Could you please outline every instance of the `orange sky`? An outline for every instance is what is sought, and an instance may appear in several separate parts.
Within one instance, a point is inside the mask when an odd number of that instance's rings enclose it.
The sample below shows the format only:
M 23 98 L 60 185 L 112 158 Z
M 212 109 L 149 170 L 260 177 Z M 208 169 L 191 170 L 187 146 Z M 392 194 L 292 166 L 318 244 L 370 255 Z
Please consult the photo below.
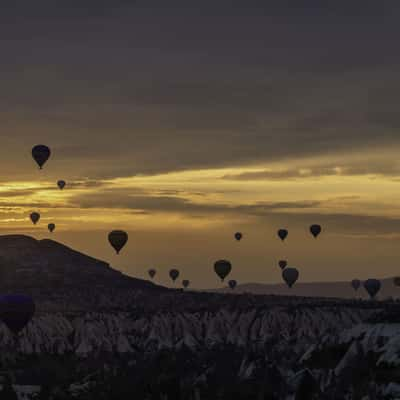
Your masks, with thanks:
M 52 238 L 107 261 L 131 275 L 144 276 L 149 267 L 160 269 L 161 283 L 168 283 L 167 270 L 176 265 L 196 288 L 218 286 L 212 267 L 215 259 L 229 258 L 235 267 L 232 277 L 241 282 L 277 282 L 281 279 L 277 261 L 284 257 L 301 271 L 300 281 L 360 279 L 398 275 L 400 228 L 400 152 L 399 73 L 400 9 L 395 1 L 382 4 L 373 0 L 289 5 L 281 1 L 204 1 L 193 3 L 179 0 L 85 2 L 76 6 L 70 0 L 35 2 L 22 1 L 3 8 L 0 17 L 1 42 L 0 151 L 0 229 L 2 233 L 25 233 L 40 238 L 49 236 L 45 229 L 51 221 L 58 226 Z M 130 233 L 129 245 L 117 259 L 106 241 L 108 231 L 122 228 Z M 29 153 L 35 144 L 48 144 L 54 153 L 43 171 L 37 171 Z M 325 230 L 316 242 L 307 231 L 311 223 L 320 223 Z M 290 234 L 284 245 L 276 238 L 276 229 L 288 227 Z M 31 211 L 41 211 L 40 225 L 33 227 L 28 218 Z M 62 193 L 56 186 L 57 179 L 65 179 L 68 185 Z M 234 231 L 242 231 L 245 237 L 239 244 L 233 240 Z
M 196 287 L 207 287 L 217 285 L 212 269 L 213 262 L 220 258 L 230 259 L 234 266 L 233 276 L 240 281 L 277 282 L 281 277 L 276 262 L 282 258 L 300 269 L 302 281 L 329 280 L 346 280 L 354 277 L 389 276 L 397 273 L 397 246 L 400 235 L 398 226 L 400 193 L 398 177 L 382 173 L 362 173 L 356 169 L 357 161 L 369 159 L 377 167 L 393 150 L 383 149 L 370 154 L 366 153 L 290 160 L 278 162 L 227 168 L 202 169 L 92 181 L 85 179 L 70 181 L 66 173 L 58 177 L 67 180 L 67 187 L 62 191 L 56 187 L 56 177 L 52 170 L 57 161 L 56 150 L 43 171 L 38 171 L 30 158 L 26 181 L 4 181 L 0 189 L 0 220 L 2 233 L 24 233 L 40 238 L 51 237 L 89 254 L 106 260 L 130 275 L 145 276 L 148 268 L 153 267 L 159 270 L 161 282 L 168 284 L 167 272 L 172 265 L 181 268 L 184 277 L 191 279 Z M 107 232 L 113 229 L 124 229 L 130 234 L 130 241 L 120 256 L 116 257 L 107 242 Z M 320 223 L 324 230 L 319 239 L 313 240 L 307 229 L 313 223 Z M 39 211 L 42 216 L 40 223 L 34 228 L 28 218 L 31 211 Z M 275 235 L 280 226 L 289 229 L 289 237 L 284 244 Z M 239 244 L 233 238 L 234 231 L 242 231 L 245 237 Z M 47 224 L 52 222 L 57 225 L 56 232 L 51 235 L 47 232 Z

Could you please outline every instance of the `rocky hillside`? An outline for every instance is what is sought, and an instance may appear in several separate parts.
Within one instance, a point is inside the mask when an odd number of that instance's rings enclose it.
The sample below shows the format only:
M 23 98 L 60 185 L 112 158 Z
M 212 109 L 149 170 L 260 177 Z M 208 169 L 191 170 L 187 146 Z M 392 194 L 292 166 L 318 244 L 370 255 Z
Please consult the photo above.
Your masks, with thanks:
M 6 399 L 4 393 L 17 392 L 21 399 L 62 399 L 95 400 L 138 398 L 146 400 L 207 400 L 222 399 L 317 400 L 346 399 L 351 400 L 396 399 L 400 392 L 400 303 L 396 301 L 365 301 L 358 299 L 343 300 L 333 298 L 229 293 L 205 293 L 166 289 L 144 281 L 125 276 L 104 263 L 49 240 L 38 241 L 24 236 L 0 236 L 0 291 L 5 292 L 22 291 L 33 294 L 38 309 L 33 319 L 17 338 L 0 322 L 0 387 L 3 378 L 3 388 L 0 397 Z
M 220 399 L 293 399 L 296 393 L 307 390 L 307 396 L 295 399 L 396 399 L 400 383 L 400 324 L 379 321 L 400 312 L 399 305 L 395 303 L 374 303 L 371 307 L 345 306 L 319 303 L 316 307 L 311 304 L 295 307 L 291 305 L 260 305 L 254 308 L 238 310 L 222 307 L 213 311 L 175 311 L 138 314 L 126 312 L 83 313 L 79 315 L 45 314 L 35 317 L 16 342 L 4 326 L 0 326 L 0 363 L 14 371 L 16 386 L 20 391 L 35 387 L 39 392 L 46 389 L 48 382 L 75 399 L 102 398 L 101 393 L 108 393 L 109 398 L 123 399 L 138 395 L 144 399 L 213 399 L 217 392 Z

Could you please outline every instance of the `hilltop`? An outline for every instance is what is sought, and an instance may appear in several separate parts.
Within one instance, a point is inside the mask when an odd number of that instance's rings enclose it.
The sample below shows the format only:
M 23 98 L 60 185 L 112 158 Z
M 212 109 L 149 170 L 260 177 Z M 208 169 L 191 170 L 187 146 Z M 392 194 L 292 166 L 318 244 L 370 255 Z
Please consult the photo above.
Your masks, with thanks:
M 100 307 L 117 307 L 122 306 L 124 302 L 132 301 L 132 296 L 138 296 L 145 292 L 149 294 L 168 290 L 151 282 L 127 276 L 118 271 L 105 262 L 96 259 L 74 250 L 60 243 L 49 239 L 37 240 L 31 237 L 22 235 L 0 236 L 0 293 L 18 292 L 30 294 L 34 297 L 39 310 L 48 311 L 63 310 L 63 311 L 96 309 Z
M 37 240 L 29 236 L 17 235 L 0 236 L 0 276 L 1 280 L 0 287 L 25 288 L 33 288 L 50 286 L 54 288 L 73 286 L 73 287 L 94 285 L 100 287 L 113 285 L 144 289 L 154 289 L 156 286 L 150 282 L 129 277 L 114 269 L 107 263 L 74 250 L 60 243 L 49 239 Z

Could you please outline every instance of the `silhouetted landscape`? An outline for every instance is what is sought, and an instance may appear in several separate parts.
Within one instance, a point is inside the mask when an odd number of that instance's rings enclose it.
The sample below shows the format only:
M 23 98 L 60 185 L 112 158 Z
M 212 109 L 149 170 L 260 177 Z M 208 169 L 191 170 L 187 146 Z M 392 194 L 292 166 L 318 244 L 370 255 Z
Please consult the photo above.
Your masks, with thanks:
M 37 309 L 35 316 L 15 342 L 5 325 L 0 325 L 1 365 L 4 392 L 11 375 L 14 389 L 20 396 L 28 392 L 40 399 L 123 399 L 130 398 L 153 399 L 284 399 L 294 395 L 296 399 L 340 399 L 351 394 L 354 399 L 373 394 L 376 399 L 394 398 L 399 389 L 400 343 L 400 301 L 371 301 L 333 298 L 196 292 L 168 289 L 149 282 L 124 276 L 105 263 L 72 250 L 52 240 L 39 241 L 26 236 L 2 236 L 0 240 L 1 255 L 2 293 L 22 291 L 34 296 Z

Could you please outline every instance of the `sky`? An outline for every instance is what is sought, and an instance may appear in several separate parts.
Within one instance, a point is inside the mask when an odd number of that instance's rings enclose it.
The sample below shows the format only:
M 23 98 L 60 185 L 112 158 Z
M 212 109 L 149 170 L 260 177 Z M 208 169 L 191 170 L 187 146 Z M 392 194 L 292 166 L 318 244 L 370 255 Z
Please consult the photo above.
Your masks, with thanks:
M 196 287 L 219 287 L 212 265 L 218 259 L 229 259 L 233 265 L 231 277 L 241 282 L 281 282 L 278 260 L 283 259 L 300 270 L 300 281 L 325 281 L 391 277 L 399 272 L 400 210 L 400 151 L 399 75 L 400 5 L 397 1 L 341 0 L 327 4 L 316 0 L 245 1 L 83 0 L 75 1 L 21 0 L 2 3 L 0 15 L 1 86 L 0 107 L 0 234 L 29 234 L 39 239 L 48 237 L 47 224 L 54 221 L 57 227 L 51 238 L 106 261 L 127 274 L 145 278 L 148 268 L 157 268 L 159 283 L 168 284 L 168 269 L 175 267 Z M 127 230 L 131 239 L 119 257 L 115 256 L 107 241 L 107 233 L 114 229 Z M 46 143 L 53 152 L 43 171 L 38 170 L 31 157 L 32 146 Z M 315 241 L 307 230 L 312 223 L 322 224 L 323 234 Z M 37 227 L 30 224 L 29 213 L 39 211 L 43 217 Z M 280 242 L 275 231 L 286 227 L 290 233 L 285 243 Z M 67 187 L 61 192 L 56 187 L 57 179 L 67 180 Z M 244 233 L 240 244 L 232 237 L 237 230 Z

